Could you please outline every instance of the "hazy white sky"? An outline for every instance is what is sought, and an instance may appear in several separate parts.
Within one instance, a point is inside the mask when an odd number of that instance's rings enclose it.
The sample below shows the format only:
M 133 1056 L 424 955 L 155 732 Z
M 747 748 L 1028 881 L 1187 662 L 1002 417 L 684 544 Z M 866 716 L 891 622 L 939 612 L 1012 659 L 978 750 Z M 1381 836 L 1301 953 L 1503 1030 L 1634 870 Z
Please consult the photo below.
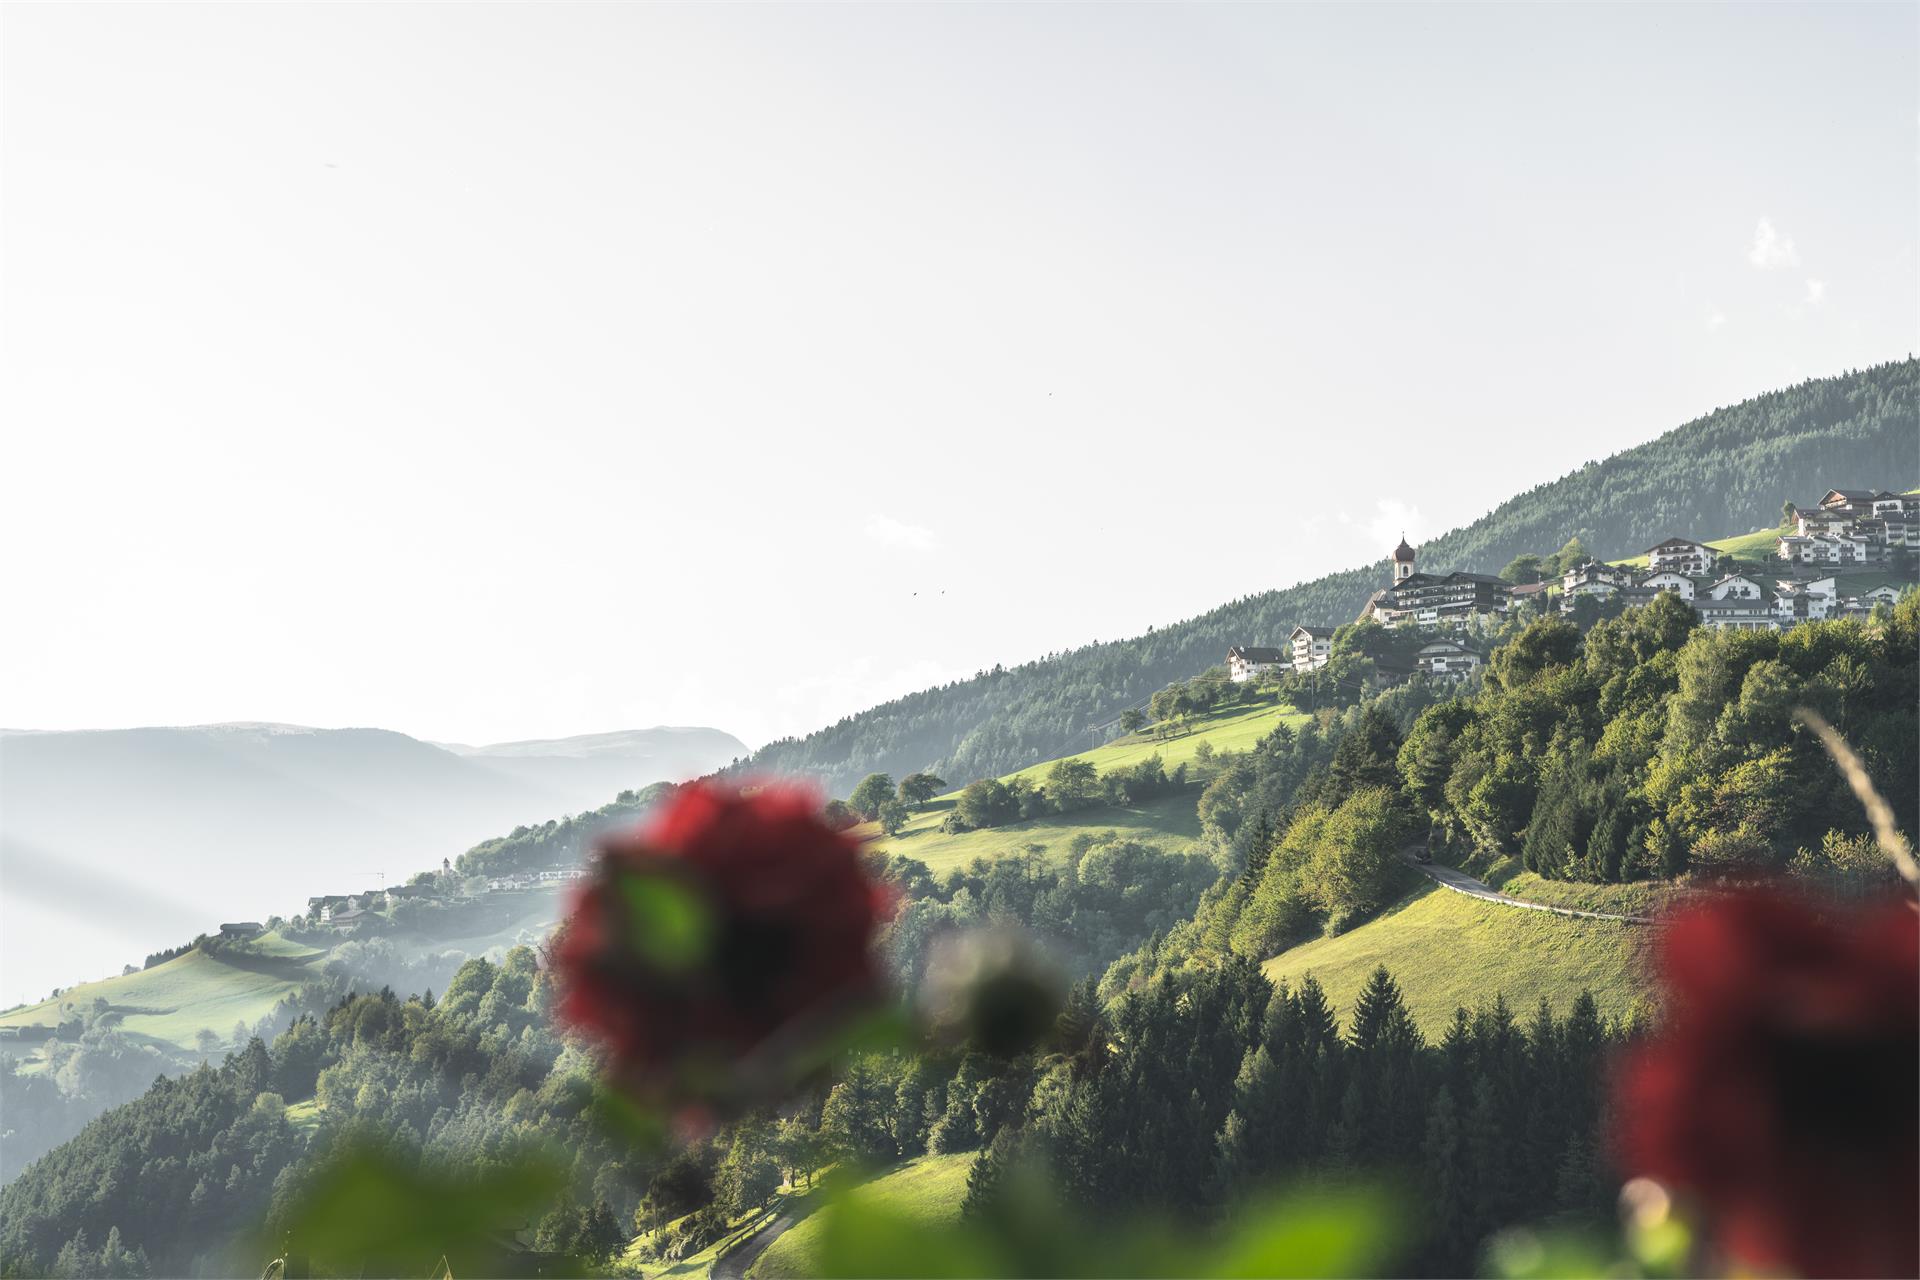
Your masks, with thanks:
M 1920 91 L 1914 6 L 765 7 L 9 5 L 4 14 L 4 599 L 0 724 L 54 729 L 265 718 L 471 741 L 707 722 L 757 742 L 977 668 L 1124 634 L 1344 565 L 1468 520 L 1512 493 L 1746 395 L 1914 350 Z

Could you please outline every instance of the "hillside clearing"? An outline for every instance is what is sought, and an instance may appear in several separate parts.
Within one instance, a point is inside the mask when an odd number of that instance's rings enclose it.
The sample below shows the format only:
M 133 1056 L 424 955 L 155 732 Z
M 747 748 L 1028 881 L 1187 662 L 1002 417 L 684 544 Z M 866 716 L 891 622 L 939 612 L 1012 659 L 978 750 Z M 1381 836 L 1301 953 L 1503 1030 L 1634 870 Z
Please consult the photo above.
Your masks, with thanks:
M 1174 850 L 1198 837 L 1197 792 L 1163 797 L 1136 807 L 1092 809 L 957 834 L 946 834 L 940 829 L 960 794 L 956 790 L 931 800 L 896 837 L 884 837 L 872 823 L 858 829 L 879 851 L 917 858 L 937 873 L 964 865 L 976 857 L 995 857 L 1039 843 L 1054 852 L 1079 832 L 1113 830 L 1123 838 L 1148 840 Z M 1150 734 L 1128 735 L 1100 747 L 1067 758 L 1087 761 L 1102 773 L 1134 765 L 1158 753 L 1168 771 L 1194 760 L 1205 742 L 1215 752 L 1246 751 L 1282 723 L 1297 727 L 1310 717 L 1288 705 L 1267 703 L 1252 707 L 1236 706 L 1196 719 L 1180 735 L 1156 741 Z M 1040 784 L 1056 761 L 1048 760 L 1007 775 L 1003 782 L 1022 776 Z
M 159 1041 L 183 1051 L 194 1052 L 197 1033 L 210 1028 L 225 1044 L 236 1021 L 250 1026 L 269 1013 L 284 996 L 300 988 L 308 973 L 308 960 L 285 956 L 268 971 L 239 967 L 196 948 L 150 969 L 72 987 L 56 999 L 0 1014 L 0 1026 L 54 1025 L 91 1007 L 96 999 L 105 999 L 117 1025 L 131 1036 Z
M 957 1221 L 966 1195 L 967 1178 L 977 1152 L 921 1156 L 847 1193 L 928 1227 L 943 1226 Z M 775 1280 L 819 1274 L 821 1264 L 820 1251 L 824 1229 L 835 1209 L 829 1203 L 781 1234 L 746 1272 L 754 1280 Z
M 1572 919 L 1480 901 L 1425 883 L 1372 920 L 1342 935 L 1305 942 L 1266 961 L 1262 970 L 1271 978 L 1296 983 L 1312 972 L 1344 1020 L 1373 969 L 1384 964 L 1394 976 L 1419 1027 L 1432 1039 L 1443 1032 L 1457 1007 L 1474 1008 L 1499 994 L 1522 1017 L 1544 997 L 1563 1016 L 1583 988 L 1592 992 L 1603 1016 L 1626 1016 L 1643 1005 L 1646 986 L 1641 955 L 1651 935 L 1645 926 Z
M 1172 736 L 1157 740 L 1149 731 L 1123 736 L 1098 747 L 1066 757 L 1090 762 L 1102 773 L 1136 764 L 1158 753 L 1168 771 L 1195 758 L 1203 742 L 1216 752 L 1248 750 L 1282 722 L 1296 727 L 1308 720 L 1308 715 L 1284 703 L 1265 702 L 1252 706 L 1232 706 L 1195 719 Z M 1005 775 L 1003 781 L 1024 776 L 1038 784 L 1055 761 L 1049 760 Z
M 943 833 L 935 823 L 904 831 L 897 837 L 876 841 L 876 848 L 922 861 L 936 874 L 965 866 L 976 857 L 996 858 L 1035 845 L 1043 845 L 1051 856 L 1063 853 L 1069 840 L 1076 834 L 1112 831 L 1121 838 L 1143 840 L 1173 852 L 1200 835 L 1196 790 L 1162 797 L 1138 807 L 1090 809 L 992 828 L 953 834 Z

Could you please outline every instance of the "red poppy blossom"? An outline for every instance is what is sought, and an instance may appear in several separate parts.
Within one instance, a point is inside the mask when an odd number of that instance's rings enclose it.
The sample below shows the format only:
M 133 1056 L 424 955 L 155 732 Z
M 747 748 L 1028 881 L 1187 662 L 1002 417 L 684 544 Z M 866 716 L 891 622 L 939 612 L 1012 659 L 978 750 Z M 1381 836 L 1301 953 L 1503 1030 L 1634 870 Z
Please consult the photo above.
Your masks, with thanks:
M 809 1055 L 855 1011 L 869 1006 L 882 987 L 872 942 L 888 897 L 866 874 L 857 840 L 823 821 L 818 795 L 798 785 L 771 784 L 749 791 L 727 783 L 703 781 L 681 787 L 640 828 L 602 838 L 595 861 L 553 946 L 557 1017 L 607 1048 L 613 1082 L 642 1100 L 729 1109 L 789 1086 Z
M 1694 1198 L 1705 1216 L 1704 1225 L 1723 1252 L 1746 1266 L 1813 1276 L 1920 1275 L 1915 1205 L 1920 1201 L 1920 924 L 1908 903 L 1845 906 L 1757 890 L 1726 896 L 1676 916 L 1660 939 L 1660 962 L 1670 1009 L 1661 1032 L 1627 1061 L 1616 1098 L 1625 1172 L 1653 1177 Z

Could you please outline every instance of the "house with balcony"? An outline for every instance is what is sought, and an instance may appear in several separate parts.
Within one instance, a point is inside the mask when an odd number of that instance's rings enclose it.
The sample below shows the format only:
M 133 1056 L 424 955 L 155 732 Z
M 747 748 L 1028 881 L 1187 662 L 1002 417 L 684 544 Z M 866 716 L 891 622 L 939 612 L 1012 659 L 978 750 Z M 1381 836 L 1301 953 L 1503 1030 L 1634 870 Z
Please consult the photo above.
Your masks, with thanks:
M 1721 558 L 1720 552 L 1700 542 L 1678 537 L 1671 537 L 1645 551 L 1648 571 L 1673 570 L 1689 576 L 1706 576 L 1715 568 Z
M 1289 649 L 1291 657 L 1291 669 L 1296 672 L 1303 672 L 1325 666 L 1330 657 L 1331 644 L 1336 628 L 1330 625 L 1314 626 L 1302 624 L 1295 627 L 1289 638 Z

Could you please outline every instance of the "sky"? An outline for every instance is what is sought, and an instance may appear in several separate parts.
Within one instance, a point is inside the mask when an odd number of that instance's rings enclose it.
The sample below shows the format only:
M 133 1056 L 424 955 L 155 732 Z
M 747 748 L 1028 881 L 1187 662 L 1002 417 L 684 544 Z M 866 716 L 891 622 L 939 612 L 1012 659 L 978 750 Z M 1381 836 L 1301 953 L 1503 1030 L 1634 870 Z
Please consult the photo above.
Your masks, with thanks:
M 1171 622 L 1234 598 L 1352 566 L 1473 519 L 1510 495 L 1752 394 L 1914 352 L 1920 187 L 1920 11 L 1911 6 L 1021 6 L 8 5 L 0 31 L 1 537 L 0 724 L 49 730 L 264 719 L 477 743 L 663 724 L 713 724 L 757 745 L 929 684 Z

